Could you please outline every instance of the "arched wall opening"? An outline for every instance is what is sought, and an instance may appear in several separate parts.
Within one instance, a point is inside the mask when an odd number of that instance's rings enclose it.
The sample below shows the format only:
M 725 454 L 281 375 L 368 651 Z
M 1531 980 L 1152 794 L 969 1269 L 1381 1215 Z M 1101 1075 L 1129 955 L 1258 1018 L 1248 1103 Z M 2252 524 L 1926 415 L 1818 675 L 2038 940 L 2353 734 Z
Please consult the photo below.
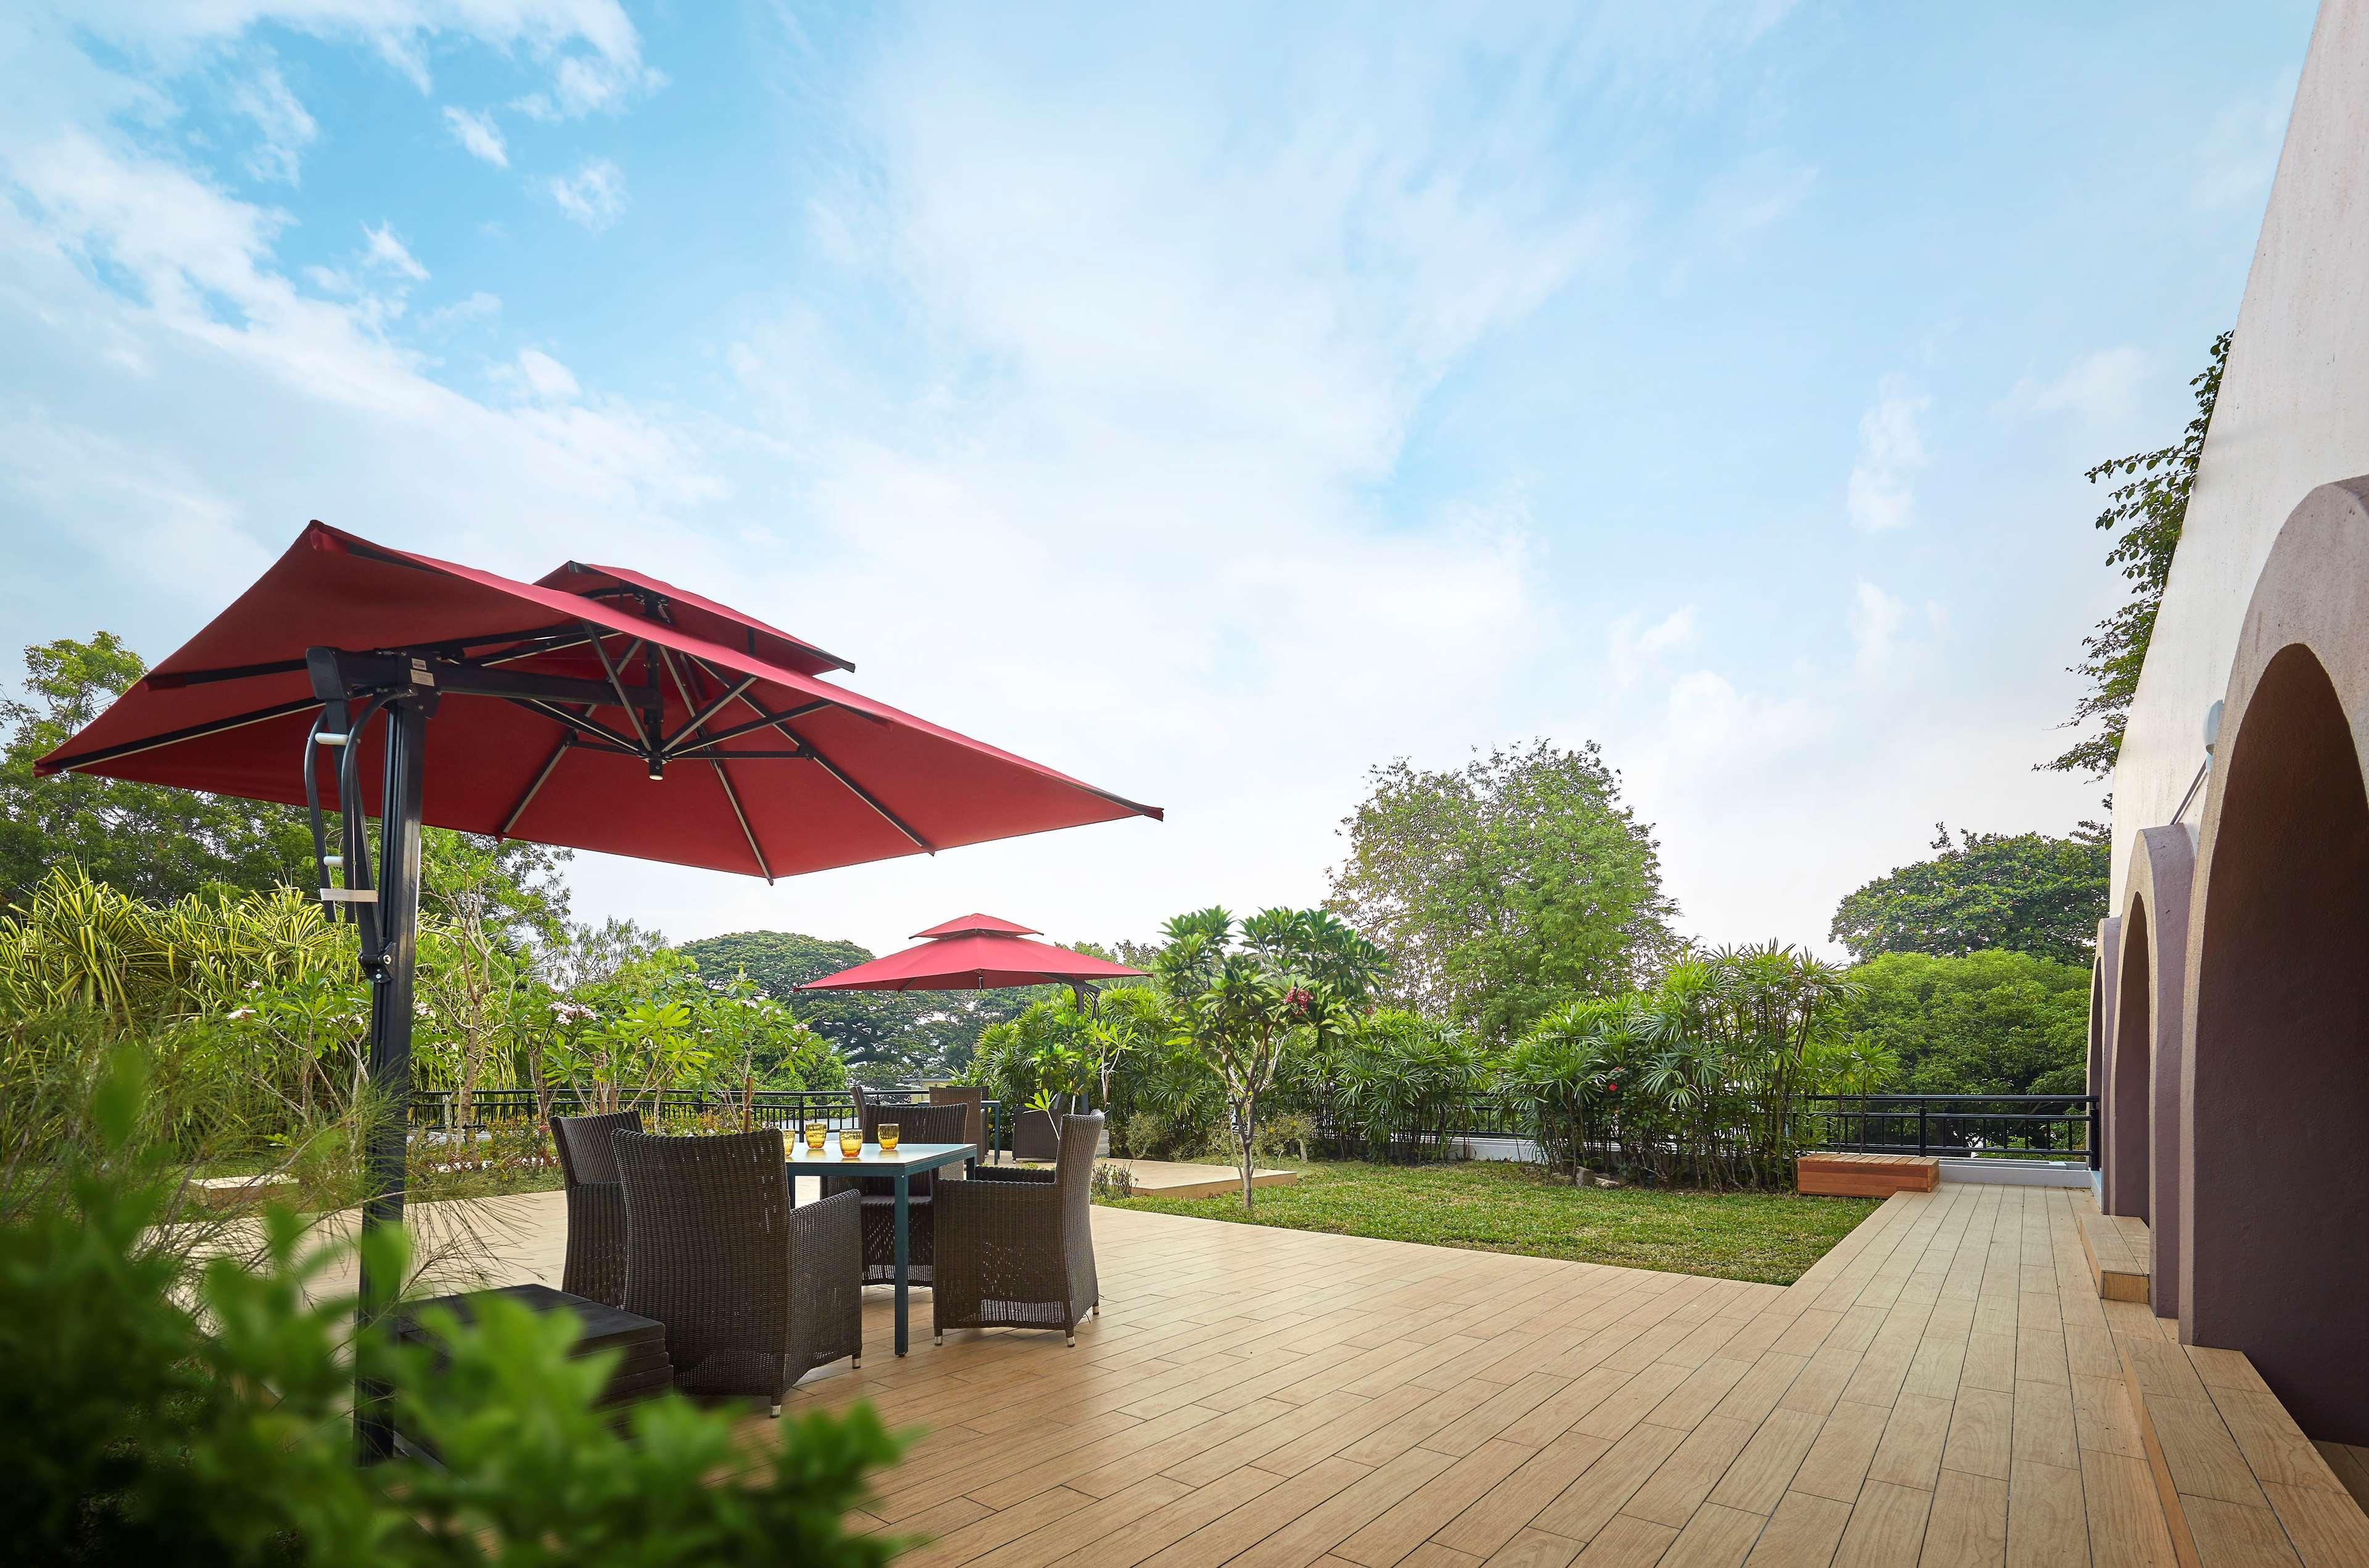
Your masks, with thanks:
M 2246 1352 L 2308 1436 L 2352 1443 L 2369 1442 L 2369 804 L 2352 734 L 2330 676 L 2309 647 L 2291 643 L 2271 657 L 2246 699 L 2234 738 L 2225 729 L 2218 804 L 2208 828 L 2183 1120 L 2187 1123 L 2180 1314 L 2183 1340 Z
M 2148 917 L 2145 903 L 2134 900 L 2123 921 L 2105 1111 L 2107 1172 L 2106 1206 L 2108 1213 L 2148 1219 L 2151 1214 L 2152 1172 L 2152 1034 L 2154 1020 Z
M 2185 1022 L 2195 845 L 2187 827 L 2173 824 L 2140 831 L 2125 876 L 2130 944 L 2121 972 L 2117 1016 L 2124 1050 L 2134 1059 L 2144 1056 L 2147 1081 L 2147 1220 L 2153 1250 L 2150 1305 L 2158 1317 L 2176 1316 L 2180 1297 L 2179 1273 L 2183 1202 L 2182 1068 L 2186 1056 Z

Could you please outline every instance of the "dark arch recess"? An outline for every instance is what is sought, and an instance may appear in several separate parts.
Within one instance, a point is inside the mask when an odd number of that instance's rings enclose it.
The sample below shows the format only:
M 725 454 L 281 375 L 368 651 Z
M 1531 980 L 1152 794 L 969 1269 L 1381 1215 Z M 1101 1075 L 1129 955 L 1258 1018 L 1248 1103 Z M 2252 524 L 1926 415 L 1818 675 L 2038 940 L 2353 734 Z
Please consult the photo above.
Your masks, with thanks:
M 2309 1436 L 2369 1443 L 2369 803 L 2350 725 L 2328 670 L 2309 647 L 2292 643 L 2272 655 L 2247 695 L 2239 728 L 2225 737 L 2195 946 L 2188 1111 L 2186 1250 L 2180 1308 L 2184 1339 L 2245 1351 Z

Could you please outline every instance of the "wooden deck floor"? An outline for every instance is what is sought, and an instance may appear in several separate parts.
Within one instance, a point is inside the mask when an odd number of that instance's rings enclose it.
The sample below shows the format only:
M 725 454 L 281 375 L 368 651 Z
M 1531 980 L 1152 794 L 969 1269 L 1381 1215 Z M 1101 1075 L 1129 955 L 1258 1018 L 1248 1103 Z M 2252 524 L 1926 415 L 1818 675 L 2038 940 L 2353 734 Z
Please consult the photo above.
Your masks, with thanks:
M 1096 1209 L 1104 1314 L 1065 1350 L 1059 1334 L 964 1333 L 930 1346 L 926 1295 L 916 1292 L 917 1349 L 905 1362 L 889 1357 L 887 1292 L 869 1292 L 866 1367 L 814 1374 L 792 1404 L 867 1399 L 922 1436 L 881 1483 L 870 1526 L 933 1538 L 900 1560 L 917 1568 L 1251 1564 L 1448 1568 L 1469 1565 L 1880 1568 L 2173 1563 L 2172 1550 L 2123 1380 L 2114 1336 L 2165 1337 L 2146 1308 L 2096 1296 L 2077 1226 L 2088 1196 L 2052 1189 L 1946 1185 L 1936 1193 L 1895 1196 L 1791 1288 Z M 562 1209 L 554 1195 L 510 1200 L 518 1275 L 555 1278 Z M 757 1413 L 743 1427 L 753 1451 L 781 1427 Z

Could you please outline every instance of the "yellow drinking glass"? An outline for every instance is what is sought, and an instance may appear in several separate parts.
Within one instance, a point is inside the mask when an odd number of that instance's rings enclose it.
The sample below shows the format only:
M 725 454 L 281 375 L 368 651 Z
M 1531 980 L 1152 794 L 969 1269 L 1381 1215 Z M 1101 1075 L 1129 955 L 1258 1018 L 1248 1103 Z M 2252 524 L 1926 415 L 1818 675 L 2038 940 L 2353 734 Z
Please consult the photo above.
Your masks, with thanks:
M 878 1146 L 884 1153 L 893 1152 L 898 1146 L 899 1136 L 898 1124 L 884 1122 L 877 1125 L 876 1131 Z
M 819 1153 L 824 1149 L 828 1128 L 822 1121 L 809 1121 L 804 1126 L 805 1143 L 809 1151 Z
M 860 1157 L 863 1144 L 863 1135 L 859 1128 L 846 1127 L 841 1129 L 839 1139 L 841 1152 L 844 1159 L 855 1159 Z

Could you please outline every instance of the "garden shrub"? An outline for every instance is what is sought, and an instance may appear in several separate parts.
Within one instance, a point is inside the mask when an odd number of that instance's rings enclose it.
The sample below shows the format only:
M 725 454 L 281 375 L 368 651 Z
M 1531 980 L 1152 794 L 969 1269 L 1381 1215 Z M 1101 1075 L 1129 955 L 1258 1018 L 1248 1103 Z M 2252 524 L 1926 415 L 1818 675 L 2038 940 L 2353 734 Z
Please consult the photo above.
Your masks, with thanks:
M 672 1394 L 632 1409 L 624 1433 L 595 1404 L 609 1358 L 566 1359 L 573 1326 L 503 1301 L 487 1301 L 474 1326 L 448 1325 L 449 1370 L 437 1372 L 425 1348 L 395 1346 L 374 1331 L 349 1344 L 350 1297 L 305 1299 L 338 1250 L 310 1245 L 292 1214 L 273 1210 L 258 1265 L 223 1256 L 199 1266 L 166 1243 L 172 1174 L 136 1150 L 145 1099 L 133 1056 L 119 1052 L 94 1092 L 86 1139 L 62 1143 L 63 1164 L 39 1201 L 10 1205 L 0 1233 L 0 1555 L 27 1562 L 338 1565 L 799 1563 L 878 1568 L 900 1543 L 846 1531 L 842 1517 L 864 1498 L 866 1472 L 893 1459 L 898 1448 L 868 1404 L 788 1420 L 761 1451 L 738 1451 L 733 1413 L 704 1411 Z M 347 1408 L 354 1356 L 392 1387 L 402 1422 L 443 1455 L 441 1469 L 402 1459 L 358 1469 Z M 364 1243 L 381 1277 L 402 1277 L 404 1237 L 388 1230 Z

